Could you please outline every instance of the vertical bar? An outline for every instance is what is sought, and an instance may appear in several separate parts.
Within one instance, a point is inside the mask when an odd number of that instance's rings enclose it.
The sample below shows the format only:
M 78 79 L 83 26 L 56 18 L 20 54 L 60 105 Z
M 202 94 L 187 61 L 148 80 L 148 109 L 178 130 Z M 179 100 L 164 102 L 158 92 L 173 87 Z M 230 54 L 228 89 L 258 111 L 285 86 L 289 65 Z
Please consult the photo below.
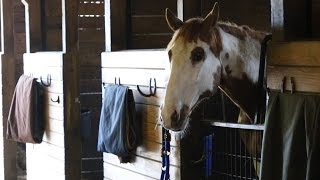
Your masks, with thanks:
M 112 0 L 105 0 L 104 3 L 105 20 L 105 47 L 106 52 L 111 52 L 111 5 L 110 1 Z
M 65 54 L 67 50 L 67 44 L 66 40 L 67 42 L 66 35 L 66 9 L 65 5 L 66 7 L 65 1 L 67 0 L 62 0 L 61 2 L 62 8 L 61 6 L 62 10 L 62 50 Z
M 30 24 L 29 11 L 29 6 L 28 2 L 24 1 L 26 0 L 21 0 L 22 3 L 25 7 L 25 29 L 26 33 L 25 31 L 26 41 L 26 53 L 30 53 L 30 26 L 29 22 Z
M 184 0 L 177 0 L 177 17 L 181 20 L 183 21 L 184 20 L 183 13 L 183 6 L 184 8 L 183 4 Z
M 236 130 L 237 130 L 239 129 L 235 129 L 233 130 L 234 136 L 234 171 L 236 176 L 238 175 L 237 166 L 238 153 L 237 150 L 237 135 Z
M 0 0 L 1 4 L 1 13 L 2 35 L 1 39 L 3 42 L 1 58 L 1 69 L 0 82 L 2 82 L 2 86 L 0 91 L 2 96 L 0 104 L 2 109 L 1 112 L 2 112 L 0 120 L 1 121 L 0 125 L 1 131 L 0 138 L 1 138 L 0 142 L 1 146 L 0 163 L 1 168 L 0 171 L 0 178 L 7 180 L 17 179 L 16 159 L 17 143 L 6 139 L 7 121 L 8 113 L 10 108 L 11 100 L 14 91 L 16 79 L 15 77 L 16 71 L 16 64 L 14 56 L 14 45 L 13 22 L 13 15 L 14 9 L 12 0 Z
M 238 138 L 239 142 L 240 156 L 240 176 L 242 180 L 242 162 L 243 164 L 242 157 L 242 144 L 241 139 L 239 134 Z

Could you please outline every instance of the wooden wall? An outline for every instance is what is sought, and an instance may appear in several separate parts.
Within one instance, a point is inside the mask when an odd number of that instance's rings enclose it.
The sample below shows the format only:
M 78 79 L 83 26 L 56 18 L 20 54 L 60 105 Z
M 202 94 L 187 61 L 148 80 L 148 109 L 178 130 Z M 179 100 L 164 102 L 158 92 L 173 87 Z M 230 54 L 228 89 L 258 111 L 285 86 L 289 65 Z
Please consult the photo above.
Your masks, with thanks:
M 102 54 L 102 82 L 113 85 L 115 77 L 119 78 L 122 85 L 129 86 L 132 90 L 134 95 L 136 106 L 136 116 L 142 123 L 142 144 L 137 148 L 133 160 L 129 163 L 125 164 L 121 164 L 117 156 L 109 153 L 104 153 L 104 178 L 107 179 L 117 180 L 134 179 L 149 179 L 147 180 L 159 179 L 161 174 L 161 157 L 162 127 L 157 124 L 159 120 L 160 106 L 163 100 L 165 91 L 165 85 L 167 78 L 167 71 L 165 71 L 166 64 L 168 63 L 168 57 L 166 52 L 157 50 L 141 51 L 131 51 L 109 52 Z M 180 142 L 173 136 L 171 141 L 170 170 L 171 179 L 180 179 Z M 156 95 L 151 97 L 143 97 L 137 90 L 136 85 L 139 85 L 144 93 L 149 94 L 149 82 L 150 78 L 155 78 L 157 87 Z
M 216 1 L 208 0 L 201 0 L 201 16 L 204 17 L 212 8 L 215 2 L 219 2 L 219 13 L 220 20 L 234 22 L 240 25 L 247 25 L 258 30 L 271 31 L 270 12 L 270 0 L 254 0 L 256 1 L 248 0 L 241 0 L 237 1 L 229 0 L 214 0 Z
M 83 179 L 90 179 L 94 180 L 103 178 L 103 165 L 102 154 L 96 151 L 97 143 L 98 125 L 99 123 L 101 104 L 101 53 L 105 50 L 104 35 L 104 0 L 92 1 L 79 0 L 80 4 L 79 5 L 79 51 L 80 73 L 80 93 L 81 109 L 90 109 L 92 113 L 91 126 L 91 136 L 82 143 L 82 175 Z
M 82 146 L 83 159 L 82 160 L 82 175 L 83 179 L 101 179 L 103 175 L 102 164 L 102 154 L 97 152 L 96 151 L 97 132 L 101 105 L 101 82 L 100 59 L 100 55 L 104 48 L 104 1 L 89 1 L 79 0 L 79 43 L 80 79 L 80 94 L 81 108 L 91 110 L 92 114 L 91 131 L 91 135 L 88 140 L 83 141 Z M 44 32 L 42 45 L 36 44 L 40 42 L 30 42 L 41 47 L 43 51 L 62 51 L 62 33 L 61 35 L 62 21 L 61 0 L 47 0 L 45 3 Z M 16 81 L 23 72 L 23 55 L 26 51 L 25 38 L 25 16 L 24 7 L 20 0 L 14 0 L 14 49 L 15 61 L 17 69 L 16 76 Z

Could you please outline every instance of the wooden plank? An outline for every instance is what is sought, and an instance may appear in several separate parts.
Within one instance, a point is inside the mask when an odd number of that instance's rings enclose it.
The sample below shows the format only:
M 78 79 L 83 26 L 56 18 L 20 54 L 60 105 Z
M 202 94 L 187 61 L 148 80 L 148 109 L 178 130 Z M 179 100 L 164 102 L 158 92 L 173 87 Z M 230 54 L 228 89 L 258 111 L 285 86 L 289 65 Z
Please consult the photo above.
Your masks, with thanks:
M 81 43 L 90 42 L 104 42 L 105 40 L 104 41 L 105 34 L 104 30 L 100 30 L 88 28 L 84 29 L 79 29 L 79 41 L 81 45 Z M 102 45 L 104 49 L 104 44 L 102 44 Z M 82 53 L 82 51 L 78 52 L 81 53 Z
M 142 146 L 137 147 L 136 154 L 137 156 L 142 157 L 153 160 L 158 161 L 162 161 L 161 153 L 162 145 L 161 143 L 158 143 L 150 141 L 143 141 Z M 180 159 L 180 147 L 170 147 L 170 157 L 169 155 L 170 160 L 170 164 L 175 166 L 180 167 L 181 164 Z
M 49 92 L 50 93 L 62 94 L 63 92 L 63 81 L 53 80 L 51 80 L 51 83 L 49 87 L 45 87 L 45 91 Z M 25 74 L 28 75 L 30 74 Z M 45 78 L 44 81 L 46 80 Z M 39 82 L 39 79 L 38 80 Z
M 81 172 L 81 178 L 83 179 L 87 179 L 91 180 L 89 179 L 95 180 L 99 180 L 104 179 L 103 176 L 103 167 L 101 170 L 97 171 L 87 171 L 89 172 L 85 171 Z M 103 164 L 102 162 L 101 164 Z
M 101 79 L 81 79 L 80 82 L 80 95 L 88 95 L 92 93 L 93 93 L 94 96 L 98 92 L 101 97 Z
M 2 154 L 0 154 L 0 163 L 2 167 L 0 175 L 0 179 L 16 179 L 17 170 L 16 165 L 16 153 L 11 152 L 17 152 L 16 142 L 11 141 L 6 139 L 5 135 L 7 124 L 7 119 L 4 117 L 8 117 L 8 113 L 10 108 L 12 97 L 15 87 L 16 80 L 15 76 L 16 71 L 14 55 L 14 49 L 13 18 L 13 1 L 9 1 L 1 0 L 2 9 L 1 16 L 3 37 L 2 35 L 3 44 L 1 58 L 1 76 L 3 87 L 1 95 L 2 99 L 1 107 L 3 114 L 1 114 L 3 120 L 0 126 L 1 131 L 0 138 L 3 139 L 1 149 L 3 149 Z
M 105 49 L 105 44 L 102 40 L 101 42 L 87 42 L 79 44 L 79 49 L 81 53 L 81 55 L 85 54 L 89 54 L 87 55 L 90 56 L 93 54 L 97 54 L 103 52 Z M 91 61 L 89 58 L 87 61 Z M 82 56 L 78 57 L 81 58 L 81 57 Z M 96 64 L 95 62 L 94 64 Z M 82 64 L 83 66 L 83 63 Z
M 131 33 L 136 34 L 141 34 L 160 33 L 172 33 L 172 31 L 167 24 L 164 14 L 163 15 L 151 16 L 147 15 L 143 16 L 132 16 L 131 18 L 131 22 L 132 26 L 131 29 Z
M 64 125 L 63 121 L 50 118 L 44 118 L 45 120 L 45 130 L 49 131 L 50 132 L 55 132 L 60 134 L 64 134 Z
M 65 146 L 65 142 L 64 140 L 65 136 L 66 135 L 55 132 L 47 130 L 46 130 L 43 137 L 43 141 L 53 145 L 55 145 L 59 147 L 64 148 Z
M 41 1 L 39 0 L 28 1 L 29 7 L 29 19 L 30 39 L 30 51 L 28 49 L 27 52 L 33 52 L 34 52 L 43 50 L 42 43 L 42 32 L 43 30 L 41 25 L 42 21 L 42 17 L 43 19 L 41 12 Z
M 98 171 L 103 169 L 103 157 L 100 157 L 96 158 L 83 158 L 82 161 L 82 172 L 87 171 L 87 172 L 94 171 Z
M 34 66 L 36 65 L 37 67 L 42 66 L 49 67 L 53 66 L 54 67 L 62 67 L 62 61 L 63 53 L 61 52 L 38 52 L 34 53 L 26 53 L 23 55 L 24 63 L 25 65 L 29 65 L 29 64 Z
M 46 47 L 48 51 L 63 51 L 63 47 L 62 32 L 61 28 L 57 29 L 48 29 L 47 32 L 47 41 Z
M 59 179 L 65 179 L 64 176 L 65 172 L 64 167 L 64 161 L 50 156 L 40 149 L 41 145 L 37 145 L 27 144 L 26 148 L 27 162 L 27 170 L 28 168 L 27 178 L 36 179 L 51 179 L 59 177 Z M 54 150 L 52 149 L 50 148 L 50 150 Z M 59 151 L 55 152 L 58 153 Z
M 143 123 L 142 127 L 143 129 L 143 136 L 145 140 L 160 143 L 162 143 L 162 126 L 158 125 L 154 123 Z M 174 135 L 172 135 L 172 139 L 170 143 L 172 147 L 179 147 L 180 143 L 180 141 L 175 139 Z
M 65 129 L 66 159 L 65 163 L 66 179 L 81 179 L 81 157 L 82 153 L 81 146 L 81 137 L 80 110 L 80 105 L 79 74 L 79 62 L 78 58 L 79 54 L 78 29 L 79 26 L 78 21 L 78 17 L 79 1 L 69 0 L 65 0 L 65 5 L 63 10 L 65 11 L 63 25 L 63 29 L 62 33 L 63 41 L 62 51 L 65 53 L 63 57 L 64 61 L 63 60 L 64 89 L 67 89 L 64 92 L 65 115 L 64 124 Z
M 177 7 L 177 3 L 176 1 L 168 0 L 156 1 L 158 0 L 134 0 L 132 1 L 131 2 L 131 14 L 136 15 L 161 15 L 165 14 L 165 9 L 168 8 L 174 12 L 175 13 L 176 13 Z
M 104 3 L 86 3 L 80 2 L 79 6 L 79 10 L 78 14 L 81 15 L 94 15 L 98 14 L 99 15 L 103 15 L 104 13 Z
M 80 79 L 82 80 L 86 80 L 93 79 L 93 80 L 97 79 L 101 79 L 101 65 L 99 64 L 100 65 L 92 66 L 80 66 Z
M 285 89 L 291 91 L 291 86 L 290 77 L 294 78 L 295 91 L 304 92 L 320 92 L 320 67 L 297 67 L 283 66 L 279 67 L 275 66 L 268 66 L 267 69 L 267 84 L 270 89 L 280 89 L 282 80 L 285 75 L 286 77 Z
M 79 18 L 79 28 L 91 29 L 95 29 L 98 28 L 103 29 L 104 27 L 104 16 L 102 15 L 87 15 L 83 17 L 81 15 Z
M 110 9 L 112 9 L 111 14 L 111 20 L 110 20 L 112 25 L 111 28 L 111 34 L 112 50 L 120 50 L 127 49 L 127 39 L 128 39 L 127 35 L 128 23 L 128 18 L 127 20 L 128 15 L 127 13 L 128 11 L 127 6 L 128 1 L 126 0 L 118 0 L 116 1 L 110 1 Z
M 130 38 L 130 47 L 129 45 L 128 49 L 141 49 L 160 48 L 166 48 L 168 44 L 172 37 L 172 34 L 170 33 L 159 33 L 161 34 L 156 33 L 154 34 L 132 34 Z
M 41 80 L 47 84 L 48 82 L 47 83 L 48 78 L 52 80 L 61 81 L 63 80 L 62 68 L 60 67 L 40 67 L 36 65 L 36 66 L 33 64 L 25 64 L 24 67 L 24 73 L 28 75 L 30 75 Z
M 147 50 L 131 50 L 112 52 L 105 52 L 101 54 L 101 65 L 102 67 L 115 68 L 127 68 L 148 69 L 161 69 L 163 70 L 170 67 L 168 55 L 166 51 L 162 49 L 163 50 L 155 49 L 151 49 Z
M 156 161 L 144 158 L 137 156 L 135 157 L 135 161 L 131 163 L 124 164 L 120 164 L 118 157 L 112 154 L 104 153 L 103 157 L 104 163 L 105 164 L 111 164 L 134 172 L 140 174 L 148 176 L 154 178 L 158 178 L 161 174 L 159 170 L 160 169 L 161 171 L 161 165 L 162 167 L 161 161 Z M 170 166 L 170 178 L 173 179 L 180 179 L 180 168 L 179 168 L 175 166 Z
M 46 19 L 46 28 L 49 30 L 60 30 L 61 32 L 62 28 L 62 17 L 60 16 L 47 16 Z
M 141 174 L 136 173 L 118 166 L 116 166 L 106 163 L 104 163 L 104 179 L 121 180 L 131 179 L 148 180 L 155 180 L 159 178 L 151 178 L 150 176 L 146 176 Z
M 27 151 L 31 151 L 35 154 L 39 153 L 39 154 L 48 156 L 58 160 L 63 161 L 65 160 L 65 152 L 64 148 L 52 144 L 45 142 L 40 143 L 42 144 L 27 144 Z
M 267 61 L 268 65 L 294 66 L 307 66 L 311 67 L 320 66 L 320 58 L 319 54 L 320 48 L 320 42 L 318 41 L 295 41 L 291 42 L 287 42 L 271 43 L 268 47 L 268 54 L 267 56 L 268 60 Z
M 46 16 L 60 16 L 61 18 L 62 14 L 62 1 L 58 0 L 53 0 L 49 1 L 46 1 L 45 6 L 46 11 L 44 12 L 46 12 Z
M 204 17 L 211 11 L 215 2 L 219 2 L 219 19 L 222 21 L 228 21 L 236 23 L 240 25 L 247 25 L 255 29 L 266 31 L 271 31 L 270 15 L 270 1 L 260 0 L 253 1 L 247 0 L 238 1 L 226 0 L 219 0 L 215 1 L 207 0 L 201 0 L 201 16 Z M 242 7 L 244 8 L 237 8 Z M 195 7 L 190 7 L 193 8 Z
M 157 123 L 159 123 L 160 111 L 160 107 L 158 106 L 150 105 L 140 104 L 136 104 L 135 106 L 137 114 L 141 116 L 142 120 L 142 122 Z M 136 100 L 136 97 L 135 98 Z
M 49 117 L 50 118 L 63 121 L 64 119 L 64 108 L 55 106 L 52 106 L 48 105 L 50 106 L 46 106 L 44 110 L 44 117 L 47 118 Z
M 183 8 L 184 10 L 183 14 L 184 20 L 185 20 L 195 17 L 199 17 L 201 14 L 201 2 L 193 0 L 183 0 Z
M 166 85 L 167 80 L 168 76 L 167 77 L 168 72 L 163 70 L 159 70 L 155 69 L 156 70 L 142 69 L 144 70 L 140 69 L 120 68 L 103 68 L 102 71 L 102 81 L 105 83 L 113 83 L 115 82 L 115 78 L 120 78 L 120 84 L 133 85 L 145 86 L 149 87 L 150 83 L 150 79 L 152 79 L 152 81 L 151 85 L 154 86 L 154 80 L 153 80 L 155 77 L 157 87 L 165 87 Z
M 156 96 L 146 97 L 142 96 L 136 89 L 136 86 L 129 86 L 130 89 L 132 89 L 134 95 L 135 101 L 136 103 L 141 104 L 145 104 L 159 106 L 163 103 L 163 99 L 165 94 L 165 90 L 161 88 L 157 88 Z M 141 91 L 146 92 L 146 93 L 149 92 L 149 88 L 144 87 L 140 87 Z M 102 97 L 104 97 L 104 88 L 102 91 Z

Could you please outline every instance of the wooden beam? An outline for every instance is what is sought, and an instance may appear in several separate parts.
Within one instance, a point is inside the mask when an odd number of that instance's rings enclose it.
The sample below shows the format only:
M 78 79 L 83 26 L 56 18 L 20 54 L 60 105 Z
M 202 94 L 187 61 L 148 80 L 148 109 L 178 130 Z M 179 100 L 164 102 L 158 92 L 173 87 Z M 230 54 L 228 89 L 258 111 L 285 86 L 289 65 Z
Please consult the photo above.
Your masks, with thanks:
M 1 6 L 1 14 L 2 26 L 3 30 L 1 34 L 1 38 L 3 41 L 2 45 L 3 51 L 1 57 L 1 67 L 2 95 L 1 93 L 2 99 L 1 106 L 2 108 L 1 113 L 2 111 L 1 117 L 2 123 L 0 124 L 1 140 L 1 149 L 3 149 L 2 154 L 0 154 L 1 167 L 0 179 L 13 180 L 17 178 L 16 159 L 16 142 L 6 140 L 7 119 L 13 93 L 15 86 L 16 81 L 15 76 L 16 69 L 15 66 L 14 49 L 13 26 L 13 0 L 0 0 Z
M 65 151 L 66 179 L 81 179 L 81 157 L 82 153 L 81 149 L 80 118 L 80 103 L 79 96 L 80 98 L 79 87 L 79 69 L 78 46 L 78 11 L 79 1 L 69 0 L 62 1 L 63 19 L 63 32 L 64 36 L 63 49 L 65 53 L 63 63 L 64 90 L 64 94 L 65 128 Z

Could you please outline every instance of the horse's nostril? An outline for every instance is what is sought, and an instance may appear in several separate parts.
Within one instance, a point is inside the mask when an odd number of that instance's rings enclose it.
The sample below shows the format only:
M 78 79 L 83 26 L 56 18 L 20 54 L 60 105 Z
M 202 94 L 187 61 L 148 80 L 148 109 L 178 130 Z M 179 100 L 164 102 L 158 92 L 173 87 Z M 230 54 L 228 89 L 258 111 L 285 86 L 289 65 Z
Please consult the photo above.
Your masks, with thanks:
M 171 116 L 171 121 L 173 122 L 177 122 L 178 120 L 178 115 L 177 111 L 174 111 Z

